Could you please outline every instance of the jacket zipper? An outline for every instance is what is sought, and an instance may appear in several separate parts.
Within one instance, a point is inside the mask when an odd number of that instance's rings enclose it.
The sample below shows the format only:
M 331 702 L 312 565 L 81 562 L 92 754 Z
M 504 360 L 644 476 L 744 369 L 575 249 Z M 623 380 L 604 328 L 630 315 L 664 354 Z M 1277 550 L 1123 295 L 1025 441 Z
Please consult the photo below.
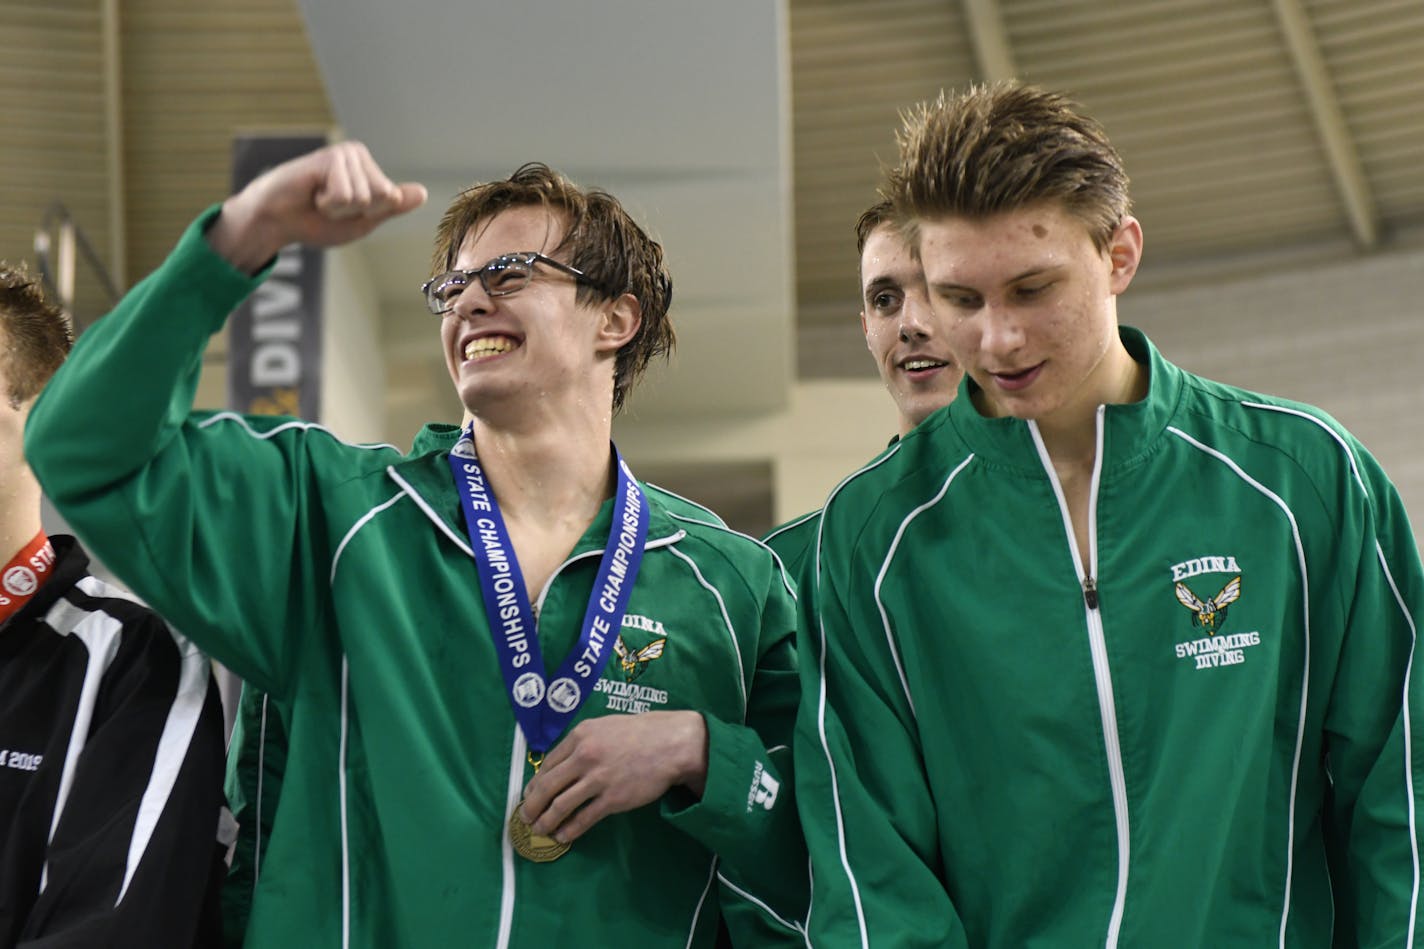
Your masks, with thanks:
M 496 943 L 497 949 L 507 949 L 511 938 L 515 898 L 515 871 L 513 849 L 507 832 L 502 832 L 501 848 L 503 871 L 500 920 Z M 509 815 L 521 799 L 524 783 L 524 767 L 528 752 L 527 739 L 516 722 L 514 728 L 505 814 Z M 570 557 L 560 564 L 549 576 L 532 606 L 535 622 L 535 635 L 538 636 L 538 623 L 544 601 L 556 577 L 570 564 L 581 558 L 603 554 L 598 550 L 590 550 Z
M 1099 605 L 1096 582 L 1091 574 L 1083 579 L 1083 588 L 1085 603 L 1089 610 L 1097 610 Z
M 511 936 L 515 899 L 515 871 L 513 850 L 507 832 L 501 831 L 502 876 L 501 907 L 496 944 L 497 949 L 508 949 Z M 509 815 L 522 797 L 524 766 L 528 751 L 527 740 L 516 723 L 514 729 L 505 814 Z M 532 606 L 537 636 L 538 622 L 543 604 L 555 578 L 568 566 L 578 560 L 604 554 L 601 549 L 593 549 L 568 557 L 550 575 Z M 674 543 L 686 535 L 686 531 L 678 530 L 673 534 L 653 540 L 645 540 L 644 551 Z
M 1029 422 L 1030 431 L 1058 501 L 1074 566 L 1082 591 L 1096 686 L 1115 817 L 1118 849 L 1118 868 L 1116 892 L 1105 938 L 1105 949 L 1116 949 L 1124 912 L 1130 853 L 1129 826 L 1124 772 L 1111 673 L 1108 662 L 1098 587 L 1097 503 L 1103 459 L 1105 406 L 1099 405 L 1095 417 L 1096 435 L 1095 456 L 1090 488 L 1088 516 L 1088 555 L 1086 570 L 1078 547 L 1069 508 L 1061 484 L 1036 424 Z

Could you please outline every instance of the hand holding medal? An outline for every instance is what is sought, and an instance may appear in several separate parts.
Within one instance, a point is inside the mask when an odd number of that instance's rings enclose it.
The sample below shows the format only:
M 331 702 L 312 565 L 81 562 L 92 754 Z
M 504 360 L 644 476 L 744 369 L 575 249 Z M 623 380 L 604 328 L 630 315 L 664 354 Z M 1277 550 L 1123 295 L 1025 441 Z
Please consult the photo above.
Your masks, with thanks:
M 611 642 L 616 638 L 640 567 L 648 522 L 647 501 L 615 447 L 617 478 L 609 540 L 597 573 L 577 643 L 547 685 L 534 614 L 514 550 L 493 492 L 489 490 L 474 447 L 473 425 L 463 433 L 448 458 L 462 506 L 489 626 L 517 724 L 525 736 L 536 773 L 546 751 L 556 742 L 601 677 Z M 512 846 L 527 859 L 544 862 L 556 859 L 568 850 L 568 844 L 534 832 L 515 806 L 508 825 Z
M 705 784 L 707 765 L 707 728 L 702 713 L 685 711 L 652 711 L 634 715 L 615 715 L 586 720 L 571 730 L 542 761 L 511 818 L 511 834 L 516 820 L 526 829 L 521 831 L 551 843 L 564 842 L 565 848 L 602 818 L 654 802 L 675 785 L 683 785 L 699 798 Z

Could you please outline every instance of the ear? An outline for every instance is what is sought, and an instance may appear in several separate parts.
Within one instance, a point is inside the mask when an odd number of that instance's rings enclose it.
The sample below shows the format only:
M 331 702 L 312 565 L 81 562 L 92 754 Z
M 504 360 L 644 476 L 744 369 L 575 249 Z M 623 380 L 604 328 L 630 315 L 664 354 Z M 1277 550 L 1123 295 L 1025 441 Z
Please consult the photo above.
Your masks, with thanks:
M 866 342 L 867 348 L 870 349 L 870 343 L 868 331 L 868 325 L 865 312 L 862 310 L 859 315 L 861 328 Z
M 615 354 L 633 339 L 641 325 L 641 307 L 637 299 L 630 293 L 624 293 L 603 308 L 596 344 L 597 352 Z
M 1110 277 L 1110 289 L 1115 296 L 1125 291 L 1132 280 L 1139 266 L 1143 250 L 1143 233 L 1140 223 L 1135 217 L 1127 216 L 1120 223 L 1110 239 L 1107 254 L 1112 266 Z

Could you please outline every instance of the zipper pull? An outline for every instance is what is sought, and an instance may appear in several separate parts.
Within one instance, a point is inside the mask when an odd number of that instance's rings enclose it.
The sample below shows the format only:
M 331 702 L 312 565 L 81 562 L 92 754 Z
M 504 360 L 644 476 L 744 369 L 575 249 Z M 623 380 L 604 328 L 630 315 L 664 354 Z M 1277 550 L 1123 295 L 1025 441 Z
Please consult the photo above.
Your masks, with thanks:
M 1083 590 L 1085 602 L 1087 606 L 1090 610 L 1097 610 L 1099 605 L 1097 586 L 1093 576 L 1086 576 L 1083 582 Z

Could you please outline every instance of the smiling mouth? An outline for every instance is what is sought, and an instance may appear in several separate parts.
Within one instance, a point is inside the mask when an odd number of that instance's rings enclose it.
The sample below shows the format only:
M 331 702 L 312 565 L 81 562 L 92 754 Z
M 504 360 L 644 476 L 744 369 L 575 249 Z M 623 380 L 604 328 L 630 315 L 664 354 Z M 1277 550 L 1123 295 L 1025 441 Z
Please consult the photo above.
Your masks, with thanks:
M 901 364 L 901 368 L 908 372 L 917 372 L 946 367 L 949 363 L 944 361 L 926 358 L 917 358 L 908 360 Z
M 515 348 L 516 342 L 512 338 L 503 336 L 488 336 L 470 340 L 465 346 L 463 352 L 463 359 L 467 361 L 483 358 L 508 352 Z

